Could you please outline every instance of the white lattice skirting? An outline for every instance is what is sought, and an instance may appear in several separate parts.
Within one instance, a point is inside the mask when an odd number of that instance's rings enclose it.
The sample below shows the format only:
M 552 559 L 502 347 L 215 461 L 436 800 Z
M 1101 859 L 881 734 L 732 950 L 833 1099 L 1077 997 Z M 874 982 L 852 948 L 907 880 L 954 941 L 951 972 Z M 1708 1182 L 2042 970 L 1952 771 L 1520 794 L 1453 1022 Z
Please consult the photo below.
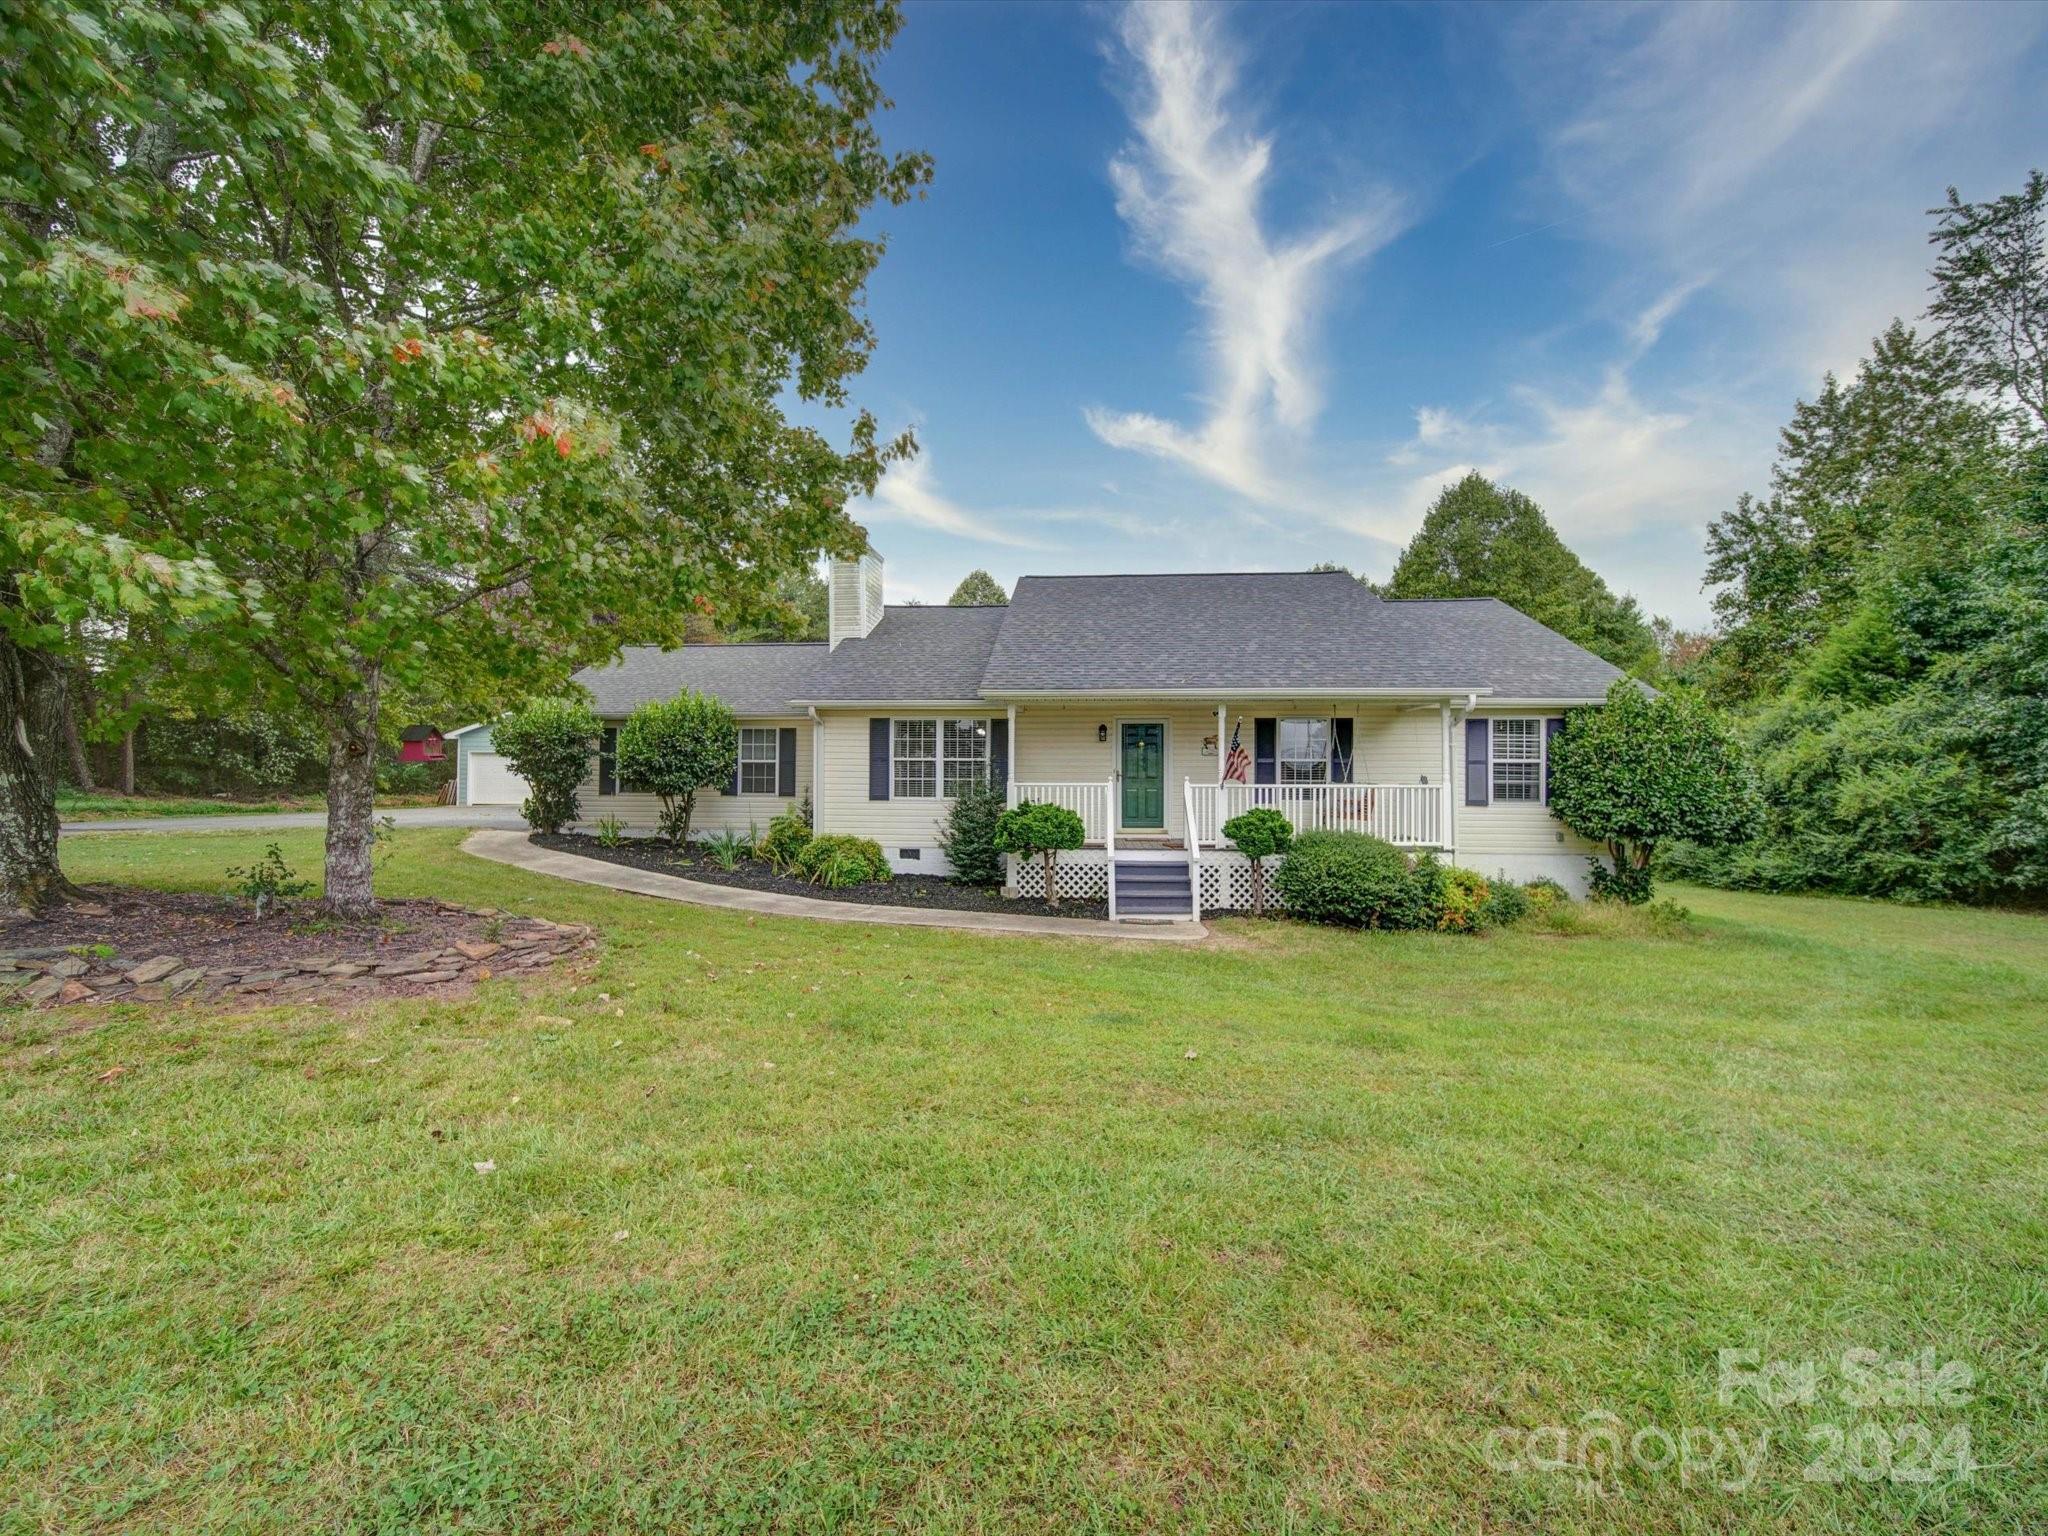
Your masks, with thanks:
M 1107 883 L 1107 867 L 1100 853 L 1079 852 L 1060 855 L 1056 876 L 1059 897 L 1063 900 L 1106 901 L 1108 896 Z M 1042 860 L 1012 860 L 1015 889 L 1020 897 L 1043 900 L 1044 889 Z

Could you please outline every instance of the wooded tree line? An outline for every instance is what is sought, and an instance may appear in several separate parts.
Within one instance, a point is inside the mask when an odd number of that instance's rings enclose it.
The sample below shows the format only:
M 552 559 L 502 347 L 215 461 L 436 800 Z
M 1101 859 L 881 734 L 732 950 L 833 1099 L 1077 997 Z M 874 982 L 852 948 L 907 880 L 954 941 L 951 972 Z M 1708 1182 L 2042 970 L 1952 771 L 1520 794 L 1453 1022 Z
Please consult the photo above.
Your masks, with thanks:
M 53 798 L 66 693 L 91 647 L 102 728 L 167 687 L 192 717 L 251 709 L 320 723 L 329 796 L 327 899 L 349 913 L 371 905 L 372 780 L 393 712 L 479 715 L 548 688 L 625 641 L 674 643 L 693 614 L 730 622 L 778 611 L 775 582 L 827 552 L 855 552 L 863 537 L 845 510 L 909 441 L 885 442 L 862 412 L 840 445 L 782 415 L 785 390 L 838 412 L 873 340 L 858 301 L 882 245 L 854 231 L 872 205 L 916 196 L 929 162 L 880 147 L 874 66 L 900 21 L 886 0 L 809 0 L 800 6 L 587 4 L 568 10 L 483 1 L 425 9 L 395 0 L 226 7 L 29 0 L 7 12 L 0 89 L 0 491 L 0 901 L 33 907 L 61 893 Z
M 1950 196 L 1933 215 L 1932 301 L 1921 328 L 1895 321 L 1851 380 L 1826 379 L 1815 398 L 1795 406 L 1766 494 L 1742 497 L 1710 530 L 1708 580 L 1717 585 L 1718 638 L 1681 676 L 1739 714 L 1763 792 L 1764 822 L 1756 838 L 1734 850 L 1678 850 L 1674 872 L 1750 888 L 1824 890 L 1915 899 L 2001 900 L 2048 892 L 2048 344 L 2048 271 L 2043 254 L 2045 179 L 2036 172 L 2018 192 L 1977 203 Z

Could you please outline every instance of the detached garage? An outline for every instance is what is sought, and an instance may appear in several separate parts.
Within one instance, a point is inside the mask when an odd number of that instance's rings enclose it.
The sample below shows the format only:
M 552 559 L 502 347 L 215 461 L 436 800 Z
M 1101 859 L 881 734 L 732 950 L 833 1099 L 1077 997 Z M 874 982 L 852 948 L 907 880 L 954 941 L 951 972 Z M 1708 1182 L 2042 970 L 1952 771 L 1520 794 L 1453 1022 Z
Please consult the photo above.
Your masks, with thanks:
M 457 803 L 461 805 L 518 807 L 528 796 L 528 786 L 493 749 L 489 727 L 478 723 L 448 734 L 457 747 Z

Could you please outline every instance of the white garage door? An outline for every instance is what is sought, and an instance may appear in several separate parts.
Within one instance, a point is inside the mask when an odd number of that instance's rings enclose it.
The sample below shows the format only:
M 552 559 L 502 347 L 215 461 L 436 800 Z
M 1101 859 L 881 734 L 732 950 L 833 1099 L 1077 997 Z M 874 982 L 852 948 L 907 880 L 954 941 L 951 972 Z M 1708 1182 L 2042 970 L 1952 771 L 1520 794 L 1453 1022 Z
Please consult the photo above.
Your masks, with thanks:
M 502 756 L 495 753 L 475 752 L 468 757 L 468 805 L 519 805 L 526 799 L 529 791 L 525 780 L 513 772 Z

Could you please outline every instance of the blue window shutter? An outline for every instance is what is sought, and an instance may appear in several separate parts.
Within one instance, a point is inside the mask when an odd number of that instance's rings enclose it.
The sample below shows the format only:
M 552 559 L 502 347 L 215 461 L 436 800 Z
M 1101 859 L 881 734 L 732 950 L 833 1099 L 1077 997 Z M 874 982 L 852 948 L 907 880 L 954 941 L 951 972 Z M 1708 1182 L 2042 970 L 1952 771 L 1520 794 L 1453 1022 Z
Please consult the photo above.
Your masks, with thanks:
M 1354 719 L 1347 717 L 1332 717 L 1330 721 L 1330 778 L 1332 783 L 1349 783 L 1354 781 Z
M 797 792 L 797 732 L 795 727 L 781 727 L 778 733 L 777 795 L 783 798 L 793 798 Z
M 874 800 L 889 800 L 891 791 L 891 721 L 889 717 L 871 717 L 869 748 L 869 799 Z
M 1551 717 L 1544 720 L 1544 744 L 1543 801 L 1547 804 L 1550 798 L 1551 786 L 1551 750 L 1556 738 L 1562 733 L 1565 723 L 1563 717 Z
M 1469 806 L 1487 806 L 1490 802 L 1490 721 L 1480 718 L 1468 718 L 1465 729 L 1466 735 L 1465 765 L 1466 769 L 1465 804 Z
M 1254 782 L 1261 784 L 1277 783 L 1277 719 L 1273 717 L 1255 717 L 1254 769 Z
M 1009 730 L 1007 717 L 990 719 L 990 783 L 997 791 L 1005 790 L 1007 786 Z

